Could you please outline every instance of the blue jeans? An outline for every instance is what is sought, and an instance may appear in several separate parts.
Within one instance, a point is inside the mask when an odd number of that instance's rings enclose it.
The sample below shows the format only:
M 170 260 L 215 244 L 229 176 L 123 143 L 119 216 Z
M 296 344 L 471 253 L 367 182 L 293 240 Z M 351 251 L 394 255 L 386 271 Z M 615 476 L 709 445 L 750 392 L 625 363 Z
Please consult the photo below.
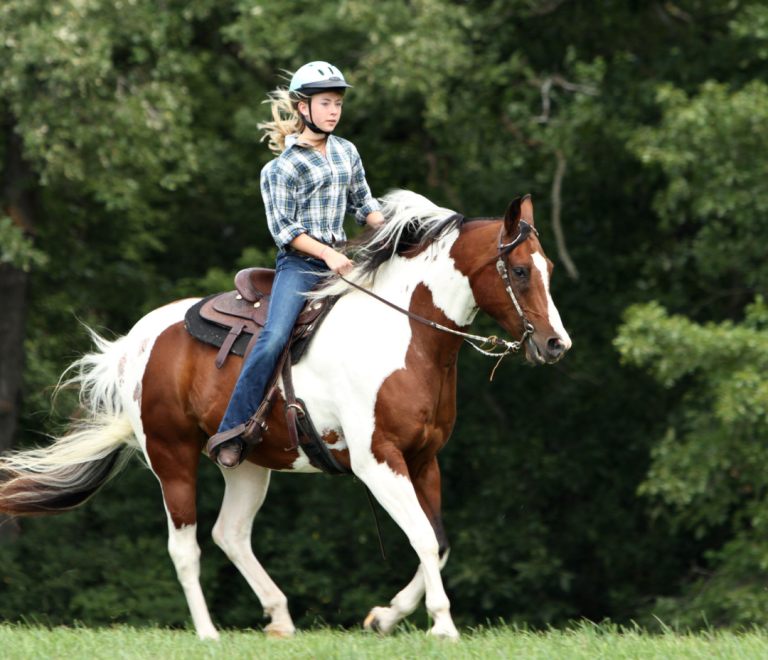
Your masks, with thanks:
M 270 298 L 265 326 L 260 334 L 252 351 L 243 366 L 218 432 L 229 430 L 245 422 L 256 412 L 264 397 L 267 383 L 288 340 L 294 324 L 306 301 L 304 295 L 321 279 L 329 274 L 328 266 L 323 261 L 280 251 L 277 258 L 276 274 Z

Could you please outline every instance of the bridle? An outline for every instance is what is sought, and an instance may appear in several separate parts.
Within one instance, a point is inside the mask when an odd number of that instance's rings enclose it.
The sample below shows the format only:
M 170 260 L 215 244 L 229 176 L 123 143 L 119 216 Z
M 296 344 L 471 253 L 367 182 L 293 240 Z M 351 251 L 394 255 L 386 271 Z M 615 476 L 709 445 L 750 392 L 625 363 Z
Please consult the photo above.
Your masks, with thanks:
M 521 345 L 533 334 L 534 328 L 532 324 L 525 315 L 512 289 L 507 266 L 504 258 L 511 253 L 515 248 L 529 238 L 532 230 L 538 238 L 538 232 L 532 225 L 521 219 L 518 226 L 518 232 L 515 238 L 509 243 L 503 245 L 502 241 L 504 230 L 504 222 L 502 222 L 497 243 L 497 248 L 498 256 L 496 264 L 496 268 L 504 283 L 506 291 L 510 297 L 523 321 L 523 327 L 524 331 L 518 344 Z
M 496 268 L 504 283 L 505 288 L 522 320 L 524 332 L 520 340 L 511 342 L 501 339 L 494 335 L 490 337 L 483 337 L 451 329 L 422 317 L 398 306 L 367 289 L 339 275 L 341 280 L 414 320 L 434 328 L 460 337 L 476 350 L 486 356 L 500 357 L 491 375 L 491 380 L 496 369 L 503 358 L 510 352 L 517 352 L 534 332 L 534 327 L 525 315 L 512 289 L 507 267 L 504 259 L 517 247 L 530 237 L 532 231 L 538 236 L 537 230 L 524 220 L 520 220 L 518 232 L 512 242 L 503 245 L 504 222 L 502 222 L 497 243 L 497 249 L 498 255 Z M 491 350 L 486 350 L 480 347 L 489 343 L 493 346 Z M 503 352 L 493 351 L 494 348 L 502 348 Z M 476 345 L 472 340 L 481 342 L 480 346 Z

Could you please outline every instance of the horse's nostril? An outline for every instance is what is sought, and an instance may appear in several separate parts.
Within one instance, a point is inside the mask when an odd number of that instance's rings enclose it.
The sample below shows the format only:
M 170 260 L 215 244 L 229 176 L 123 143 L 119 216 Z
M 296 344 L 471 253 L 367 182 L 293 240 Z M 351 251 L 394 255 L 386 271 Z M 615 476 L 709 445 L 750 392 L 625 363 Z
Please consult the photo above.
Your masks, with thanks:
M 548 349 L 552 354 L 557 355 L 561 354 L 565 349 L 565 345 L 559 338 L 555 337 L 549 339 L 547 343 Z

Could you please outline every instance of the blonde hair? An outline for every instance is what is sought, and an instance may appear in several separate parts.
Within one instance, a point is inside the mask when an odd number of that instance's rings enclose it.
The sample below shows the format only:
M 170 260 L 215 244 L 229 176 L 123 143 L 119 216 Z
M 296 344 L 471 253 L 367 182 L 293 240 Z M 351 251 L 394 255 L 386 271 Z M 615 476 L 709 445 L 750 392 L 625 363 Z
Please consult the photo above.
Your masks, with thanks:
M 311 102 L 311 96 L 297 91 L 290 92 L 287 88 L 281 87 L 268 93 L 268 99 L 262 102 L 270 105 L 274 121 L 257 124 L 257 128 L 264 131 L 261 141 L 268 140 L 268 146 L 277 157 L 286 150 L 285 140 L 287 136 L 301 134 L 304 130 L 306 124 L 301 114 L 298 110 L 298 105 L 300 101 Z M 338 94 L 343 97 L 343 89 L 332 88 L 327 90 Z
M 261 141 L 268 140 L 268 146 L 275 155 L 280 155 L 286 150 L 285 139 L 288 135 L 299 134 L 304 130 L 305 123 L 297 108 L 298 100 L 305 100 L 309 98 L 296 92 L 291 93 L 287 88 L 279 88 L 268 94 L 268 99 L 262 103 L 270 105 L 274 121 L 259 123 L 256 128 L 265 131 Z

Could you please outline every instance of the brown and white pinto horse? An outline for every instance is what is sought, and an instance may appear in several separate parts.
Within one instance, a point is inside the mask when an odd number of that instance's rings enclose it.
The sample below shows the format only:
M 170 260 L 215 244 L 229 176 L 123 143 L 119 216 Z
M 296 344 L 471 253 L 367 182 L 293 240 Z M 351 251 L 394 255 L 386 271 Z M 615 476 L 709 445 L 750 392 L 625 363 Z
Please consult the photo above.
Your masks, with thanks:
M 440 474 L 436 457 L 450 437 L 456 415 L 456 364 L 461 338 L 415 321 L 337 279 L 326 292 L 343 294 L 293 371 L 296 393 L 305 401 L 316 427 L 338 461 L 361 479 L 407 535 L 421 563 L 413 580 L 387 606 L 372 609 L 365 626 L 387 632 L 416 608 L 423 594 L 434 623 L 430 633 L 453 638 L 457 635 L 440 575 L 449 550 L 441 518 Z M 110 343 L 94 335 L 98 350 L 75 363 L 83 409 L 67 435 L 45 448 L 12 454 L 0 459 L 6 478 L 0 489 L 0 512 L 15 515 L 48 515 L 74 508 L 93 494 L 121 467 L 131 448 L 141 450 L 161 485 L 169 525 L 169 550 L 188 602 L 196 630 L 201 638 L 217 638 L 199 583 L 199 548 L 196 538 L 196 476 L 206 438 L 217 431 L 242 362 L 232 356 L 220 371 L 213 364 L 218 349 L 193 339 L 184 329 L 184 313 L 196 300 L 186 300 L 167 305 L 147 315 L 124 337 Z M 401 307 L 454 330 L 466 329 L 480 308 L 516 337 L 523 335 L 523 319 L 497 270 L 499 235 L 506 244 L 517 235 L 521 219 L 533 225 L 531 198 L 513 201 L 503 219 L 467 220 L 412 193 L 398 191 L 383 198 L 386 224 L 374 235 L 349 278 Z M 282 412 L 284 402 L 278 399 L 262 441 L 238 469 L 223 471 L 227 491 L 212 535 L 257 594 L 270 621 L 266 632 L 286 636 L 295 631 L 285 596 L 255 558 L 251 546 L 252 522 L 264 499 L 272 471 L 316 472 L 301 450 L 292 450 Z M 551 267 L 534 233 L 504 256 L 512 291 L 534 331 L 525 339 L 527 358 L 534 363 L 556 362 L 571 345 L 549 292 Z

